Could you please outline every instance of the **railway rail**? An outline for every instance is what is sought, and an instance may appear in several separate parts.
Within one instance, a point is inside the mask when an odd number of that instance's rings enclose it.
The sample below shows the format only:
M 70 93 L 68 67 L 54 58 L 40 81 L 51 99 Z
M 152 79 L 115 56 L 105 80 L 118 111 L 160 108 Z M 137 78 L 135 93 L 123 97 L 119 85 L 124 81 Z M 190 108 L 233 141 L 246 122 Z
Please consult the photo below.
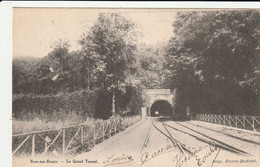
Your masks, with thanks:
M 240 155 L 248 157 L 254 157 L 254 155 L 253 155 L 246 150 L 244 150 L 231 144 L 221 140 L 217 139 L 206 134 L 204 134 L 199 131 L 184 125 L 182 123 L 174 122 L 174 124 L 176 124 L 183 127 L 184 128 L 181 128 L 175 127 L 167 123 L 166 123 L 159 120 L 157 121 L 152 121 L 151 125 L 147 133 L 141 149 L 140 149 L 142 153 L 142 151 L 145 147 L 149 147 L 149 140 L 153 140 L 149 137 L 150 132 L 152 128 L 156 129 L 156 130 L 171 141 L 173 145 L 177 147 L 183 154 L 188 153 L 192 153 L 189 146 L 185 143 L 184 143 L 177 138 L 178 134 L 176 134 L 177 132 L 188 136 L 191 138 L 195 138 L 198 141 L 206 144 L 213 145 L 223 150 L 229 151 L 229 152 Z M 235 138 L 235 139 L 255 144 L 260 145 L 260 143 L 253 141 L 240 138 L 236 137 L 236 136 L 224 134 L 225 135 L 229 137 Z M 210 130 L 215 133 L 222 133 L 215 130 L 209 129 Z
M 260 145 L 260 142 L 244 138 L 236 136 L 237 135 L 233 135 L 223 132 L 224 131 L 219 131 L 209 128 L 199 125 L 196 125 L 192 123 L 188 122 L 188 124 L 198 127 L 208 130 L 213 131 L 220 134 L 223 134 L 230 137 L 243 141 L 250 143 L 251 143 L 255 144 Z M 260 137 L 260 134 L 259 135 Z

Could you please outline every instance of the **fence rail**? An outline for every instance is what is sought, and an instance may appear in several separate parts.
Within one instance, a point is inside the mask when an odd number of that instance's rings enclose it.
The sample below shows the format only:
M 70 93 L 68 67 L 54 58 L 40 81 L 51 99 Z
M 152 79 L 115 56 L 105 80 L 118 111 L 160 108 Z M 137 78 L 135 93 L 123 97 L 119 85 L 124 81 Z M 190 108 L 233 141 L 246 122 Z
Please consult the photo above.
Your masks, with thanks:
M 255 131 L 260 132 L 260 116 L 245 116 L 227 115 L 221 115 L 203 114 L 197 114 L 196 116 L 196 120 L 213 123 L 239 128 L 244 129 L 251 130 Z
M 17 156 L 15 155 L 25 156 L 31 155 L 33 157 L 37 156 L 42 157 L 48 154 L 55 155 L 57 156 L 79 151 L 81 152 L 90 150 L 93 146 L 103 141 L 137 122 L 141 119 L 141 115 L 136 115 L 136 116 L 117 118 L 109 120 L 96 122 L 91 125 L 85 125 L 85 124 L 63 128 L 54 130 L 50 130 L 40 131 L 22 134 L 12 135 L 12 155 Z

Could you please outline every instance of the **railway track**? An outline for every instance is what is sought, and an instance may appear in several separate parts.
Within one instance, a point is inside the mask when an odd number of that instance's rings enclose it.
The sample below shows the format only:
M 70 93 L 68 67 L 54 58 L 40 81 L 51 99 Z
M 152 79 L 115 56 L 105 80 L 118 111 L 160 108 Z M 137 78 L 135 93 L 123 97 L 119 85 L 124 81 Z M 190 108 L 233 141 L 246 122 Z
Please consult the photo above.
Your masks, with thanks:
M 190 153 L 192 152 L 185 146 L 185 144 L 184 144 L 172 136 L 172 135 L 165 126 L 166 125 L 162 124 L 164 128 L 166 131 L 166 133 L 164 132 L 153 123 L 152 122 L 153 127 L 161 133 L 172 141 L 173 145 L 178 147 L 182 153 L 185 153 L 184 150 Z
M 193 134 L 189 132 L 182 130 L 176 128 L 172 126 L 162 122 L 161 123 L 168 127 L 177 131 L 179 131 L 186 134 L 190 135 L 192 137 L 196 138 L 196 139 L 205 143 L 210 144 L 215 143 L 213 144 L 220 148 L 234 153 L 243 155 L 248 156 L 254 156 L 252 155 L 246 151 L 243 150 L 233 146 L 229 144 L 214 138 L 202 133 L 198 131 L 181 124 L 177 122 L 175 122 L 175 123 L 184 127 L 198 134 Z
M 260 145 L 260 142 L 255 141 L 248 139 L 247 139 L 233 135 L 220 131 L 219 131 L 212 129 L 199 125 L 197 125 L 189 122 L 187 123 L 193 126 L 194 126 L 208 130 L 219 133 L 220 134 L 222 134 L 236 139 L 250 143 L 251 143 L 255 144 Z
M 192 138 L 194 138 L 198 141 L 206 144 L 213 145 L 224 150 L 240 155 L 242 155 L 247 157 L 251 157 L 254 156 L 250 153 L 246 151 L 232 145 L 223 141 L 214 138 L 200 132 L 196 130 L 176 122 L 175 123 L 185 128 L 179 129 L 166 123 L 159 120 L 157 121 L 152 121 L 152 123 L 147 133 L 140 152 L 142 152 L 145 147 L 147 147 L 150 139 L 149 135 L 152 128 L 156 129 L 156 130 L 171 141 L 173 145 L 177 147 L 183 154 L 188 153 L 192 153 L 189 146 L 186 144 L 177 139 L 177 132 L 188 136 Z
M 149 140 L 149 136 L 152 125 L 152 123 L 149 127 L 149 128 L 144 140 L 140 150 L 140 154 L 142 152 L 145 147 L 147 147 Z
M 199 126 L 196 127 L 188 122 L 182 123 L 178 122 L 174 122 L 174 124 L 176 124 L 186 129 L 191 132 L 193 132 L 197 134 L 208 138 L 212 140 L 218 141 L 219 143 L 223 143 L 224 145 L 228 145 L 235 148 L 239 148 L 245 152 L 246 152 L 247 155 L 253 156 L 250 152 L 255 152 L 253 153 L 254 155 L 258 154 L 257 151 L 257 149 L 251 150 L 244 146 L 252 145 L 250 146 L 252 146 L 259 149 L 259 145 L 260 143 L 255 141 L 241 138 L 230 134 L 225 134 L 227 133 L 217 131 L 213 129 L 199 127 Z M 231 144 L 230 143 L 229 145 L 230 141 L 232 141 Z M 244 147 L 244 149 L 242 149 L 240 148 Z M 253 147 L 248 147 L 251 148 Z M 248 151 L 245 151 L 246 150 Z

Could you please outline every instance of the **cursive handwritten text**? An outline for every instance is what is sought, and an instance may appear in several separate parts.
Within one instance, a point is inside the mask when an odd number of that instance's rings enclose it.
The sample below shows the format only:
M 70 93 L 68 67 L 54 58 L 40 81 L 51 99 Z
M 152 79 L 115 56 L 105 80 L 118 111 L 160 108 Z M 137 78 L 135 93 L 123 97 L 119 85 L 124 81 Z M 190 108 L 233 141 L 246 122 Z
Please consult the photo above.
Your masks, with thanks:
M 104 167 L 107 166 L 116 165 L 125 163 L 133 161 L 133 160 L 132 156 L 123 154 L 119 156 L 115 156 L 113 153 L 112 155 L 108 156 L 106 160 L 104 162 L 103 160 Z

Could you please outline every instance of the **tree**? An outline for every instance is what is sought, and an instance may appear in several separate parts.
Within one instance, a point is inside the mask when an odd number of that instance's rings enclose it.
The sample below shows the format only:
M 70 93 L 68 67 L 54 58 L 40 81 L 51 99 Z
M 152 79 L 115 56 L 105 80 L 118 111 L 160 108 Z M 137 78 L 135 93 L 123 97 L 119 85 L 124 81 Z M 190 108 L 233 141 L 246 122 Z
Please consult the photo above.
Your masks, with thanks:
M 259 42 L 260 28 L 259 18 L 260 20 L 259 10 L 239 10 L 223 11 L 199 12 L 184 12 L 178 13 L 174 26 L 175 37 L 171 39 L 166 56 L 168 64 L 165 66 L 168 71 L 169 83 L 172 88 L 176 87 L 183 102 L 191 97 L 193 107 L 199 112 L 227 113 L 229 114 L 240 113 L 256 113 L 256 105 L 259 98 L 259 87 L 256 81 L 258 80 L 257 72 L 259 68 L 257 64 L 259 57 Z M 198 95 L 200 100 L 198 102 L 193 96 Z M 185 89 L 189 87 L 192 89 Z
M 153 88 L 151 89 L 157 88 L 161 88 L 165 85 L 163 85 L 164 77 L 164 72 L 163 66 L 165 62 L 164 55 L 165 46 L 161 44 L 157 43 L 157 45 L 156 46 L 152 46 L 140 45 L 137 51 L 137 62 L 136 62 L 138 70 L 136 72 L 139 79 L 141 83 L 144 88 Z
M 136 47 L 136 36 L 137 32 L 135 28 L 135 24 L 126 18 L 118 14 L 114 13 L 101 13 L 98 17 L 97 21 L 91 28 L 87 35 L 83 35 L 80 43 L 82 46 L 82 50 L 87 64 L 88 74 L 91 73 L 96 77 L 97 83 L 101 85 L 105 89 L 112 92 L 112 113 L 115 114 L 115 94 L 116 90 L 125 91 L 126 86 L 134 81 L 129 80 L 130 76 L 133 72 L 133 64 L 135 60 L 134 54 Z
M 54 49 L 53 50 L 50 54 L 53 59 L 55 60 L 55 59 L 59 61 L 60 67 L 60 72 L 62 73 L 64 70 L 65 64 L 67 60 L 68 51 L 70 46 L 68 42 L 69 41 L 63 40 L 59 40 L 54 42 L 53 46 L 50 47 Z
M 32 57 L 22 57 L 20 58 L 16 58 L 13 60 L 12 69 L 13 73 L 12 71 L 13 78 L 12 76 L 13 82 L 13 93 L 18 93 L 16 94 L 23 93 L 34 93 L 38 83 L 37 82 L 37 77 L 35 76 L 35 72 L 37 68 L 37 64 L 39 61 L 40 60 Z

